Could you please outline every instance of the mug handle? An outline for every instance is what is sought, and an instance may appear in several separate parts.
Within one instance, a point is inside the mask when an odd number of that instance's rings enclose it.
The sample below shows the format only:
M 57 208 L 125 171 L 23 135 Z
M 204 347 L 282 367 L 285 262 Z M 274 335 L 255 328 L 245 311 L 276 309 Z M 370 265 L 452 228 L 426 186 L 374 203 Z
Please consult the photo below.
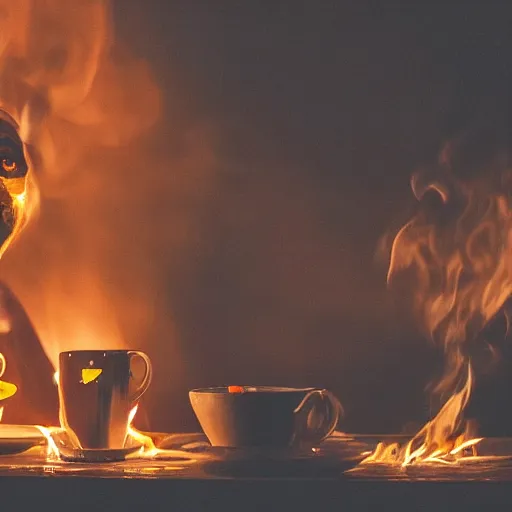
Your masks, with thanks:
M 306 394 L 306 395 L 294 411 L 295 417 L 295 430 L 293 444 L 302 444 L 313 445 L 319 443 L 328 437 L 334 431 L 343 412 L 343 408 L 341 404 L 334 394 L 325 389 L 315 389 Z M 321 419 L 312 424 L 312 414 L 318 415 Z
M 144 352 L 138 351 L 129 351 L 128 355 L 130 358 L 130 362 L 133 357 L 140 357 L 144 362 L 146 367 L 146 371 L 142 382 L 135 392 L 130 398 L 132 402 L 136 402 L 145 392 L 148 388 L 151 382 L 152 378 L 152 367 L 150 359 Z
M 3 376 L 6 370 L 6 365 L 7 367 L 5 356 L 0 351 L 0 367 L 1 365 L 0 374 L 0 378 Z

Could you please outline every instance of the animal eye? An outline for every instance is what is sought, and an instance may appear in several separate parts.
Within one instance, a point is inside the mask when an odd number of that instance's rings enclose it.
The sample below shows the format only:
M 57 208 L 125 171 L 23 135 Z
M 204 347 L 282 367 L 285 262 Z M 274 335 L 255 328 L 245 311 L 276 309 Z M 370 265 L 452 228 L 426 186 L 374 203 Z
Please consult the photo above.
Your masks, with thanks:
M 4 158 L 2 161 L 2 167 L 4 171 L 8 172 L 12 172 L 16 170 L 17 169 L 17 165 L 15 161 L 9 158 Z

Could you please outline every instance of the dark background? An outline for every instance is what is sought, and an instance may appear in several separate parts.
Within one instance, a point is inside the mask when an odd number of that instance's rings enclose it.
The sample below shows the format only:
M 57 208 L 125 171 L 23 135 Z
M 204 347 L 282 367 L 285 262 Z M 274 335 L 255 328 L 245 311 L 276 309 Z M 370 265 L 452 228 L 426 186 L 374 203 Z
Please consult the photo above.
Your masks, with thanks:
M 344 430 L 368 432 L 400 432 L 409 421 L 423 421 L 429 416 L 424 388 L 434 374 L 435 352 L 415 331 L 408 318 L 394 308 L 385 288 L 386 260 L 375 260 L 379 237 L 406 221 L 412 201 L 408 178 L 418 165 L 436 158 L 441 143 L 479 117 L 489 117 L 508 107 L 512 50 L 511 31 L 512 14 L 507 2 L 400 2 L 268 0 L 260 1 L 119 0 L 114 4 L 117 35 L 128 43 L 133 51 L 150 62 L 164 95 L 164 113 L 151 142 L 153 154 L 180 153 L 181 133 L 199 125 L 197 145 L 210 148 L 212 157 L 206 174 L 197 173 L 188 183 L 186 194 L 161 195 L 155 212 L 164 233 L 174 229 L 171 211 L 178 211 L 186 201 L 193 203 L 195 224 L 185 229 L 186 244 L 176 246 L 169 264 L 157 267 L 162 291 L 157 299 L 157 314 L 173 317 L 173 333 L 158 328 L 158 320 L 150 320 L 143 344 L 155 361 L 155 383 L 146 400 L 153 430 L 198 429 L 187 401 L 188 388 L 236 383 L 329 387 L 342 399 L 347 411 Z M 172 187 L 173 167 L 159 171 L 167 173 Z

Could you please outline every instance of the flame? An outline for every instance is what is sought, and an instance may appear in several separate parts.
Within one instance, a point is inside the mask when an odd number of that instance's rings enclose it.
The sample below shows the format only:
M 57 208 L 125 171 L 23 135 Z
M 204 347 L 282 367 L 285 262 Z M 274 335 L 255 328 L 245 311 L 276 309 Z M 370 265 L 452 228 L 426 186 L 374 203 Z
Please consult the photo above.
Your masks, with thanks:
M 12 200 L 13 216 L 15 220 L 12 230 L 8 237 L 0 246 L 0 259 L 4 255 L 7 250 L 18 237 L 27 223 L 30 217 L 35 211 L 39 203 L 39 196 L 36 190 L 31 196 L 30 202 L 27 195 L 27 188 L 34 187 L 34 183 L 28 180 L 32 179 L 30 170 L 26 177 L 9 179 L 0 176 L 0 180 L 3 186 L 7 191 Z
M 153 470 L 158 471 L 164 468 L 168 468 L 172 469 L 174 466 L 174 461 L 179 460 L 180 466 L 191 465 L 196 463 L 201 460 L 210 460 L 215 457 L 210 454 L 205 453 L 191 452 L 183 450 L 157 448 L 152 437 L 135 429 L 132 424 L 138 409 L 138 405 L 135 405 L 130 411 L 127 423 L 125 443 L 125 447 L 136 447 L 137 449 L 127 454 L 125 460 L 152 460 L 157 459 L 165 464 Z M 35 426 L 47 440 L 46 451 L 46 461 L 56 461 L 65 460 L 62 453 L 69 450 L 73 445 L 68 434 L 64 428 L 60 427 L 53 427 Z M 152 472 L 152 468 L 148 467 L 144 469 Z
M 179 459 L 181 464 L 190 465 L 202 460 L 210 460 L 216 456 L 208 453 L 193 453 L 183 450 L 158 448 L 155 444 L 153 438 L 146 434 L 135 429 L 132 425 L 138 409 L 138 405 L 135 405 L 130 412 L 127 427 L 127 434 L 125 444 L 140 445 L 140 449 L 126 456 L 128 460 L 137 459 L 151 459 L 168 460 Z
M 187 460 L 192 463 L 201 458 L 201 454 L 192 454 L 175 450 L 169 450 L 157 448 L 152 438 L 134 428 L 133 423 L 138 410 L 138 403 L 130 411 L 127 421 L 125 440 L 124 446 L 134 446 L 139 447 L 137 450 L 127 455 L 127 459 L 138 459 L 143 458 L 150 459 L 158 457 L 163 459 L 180 457 L 178 458 Z M 43 434 L 47 441 L 46 458 L 49 461 L 57 461 L 62 459 L 62 449 L 79 446 L 78 441 L 73 434 L 66 431 L 61 415 L 60 427 L 45 426 L 39 425 L 35 427 Z M 59 373 L 57 370 L 53 376 L 54 383 L 59 387 Z M 59 388 L 59 393 L 60 401 L 62 398 Z
M 424 204 L 416 216 L 402 227 L 393 241 L 388 277 L 388 286 L 404 285 L 406 293 L 412 288 L 411 304 L 419 322 L 428 336 L 443 347 L 445 356 L 445 371 L 434 390 L 444 402 L 438 413 L 416 435 L 404 448 L 397 445 L 380 445 L 364 462 L 390 462 L 404 465 L 423 463 L 454 463 L 469 451 L 474 455 L 481 438 L 475 437 L 473 426 L 464 420 L 463 414 L 470 397 L 473 385 L 472 356 L 481 331 L 498 312 L 512 292 L 512 261 L 509 256 L 512 243 L 512 219 L 509 201 L 503 191 L 493 189 L 481 181 L 456 181 L 449 167 L 443 173 L 438 173 L 432 185 L 413 176 L 412 187 L 419 200 L 428 192 L 439 194 L 441 201 L 432 212 Z
M 62 432 L 62 428 L 52 427 L 47 427 L 36 425 L 35 427 L 39 430 L 46 439 L 47 443 L 46 456 L 47 461 L 60 460 L 60 451 L 54 438 L 54 434 L 58 434 Z
M 123 348 L 154 343 L 153 331 L 164 332 L 169 340 L 175 339 L 175 327 L 168 303 L 168 280 L 162 278 L 180 264 L 189 248 L 197 249 L 194 223 L 202 220 L 202 203 L 207 200 L 217 169 L 211 142 L 214 135 L 208 120 L 190 118 L 188 112 L 173 111 L 173 122 L 157 132 L 154 127 L 160 120 L 163 104 L 160 89 L 147 62 L 133 53 L 114 36 L 113 13 L 109 0 L 0 0 L 0 110 L 7 112 L 18 126 L 29 170 L 24 183 L 9 180 L 10 192 L 21 221 L 8 241 L 0 250 L 2 280 L 16 293 L 27 312 L 55 369 L 59 352 L 72 349 Z M 180 362 L 176 344 L 167 343 L 158 348 L 173 355 L 165 360 Z M 14 174 L 12 162 L 2 160 L 0 170 Z M 0 317 L 0 332 L 10 329 L 9 322 Z M 184 366 L 177 363 L 172 372 L 179 378 Z M 34 384 L 43 377 L 34 368 Z M 179 99 L 170 98 L 170 103 L 180 104 Z M 158 307 L 166 314 L 154 314 Z
M 131 409 L 127 425 L 127 430 L 126 439 L 130 438 L 136 443 L 142 445 L 137 455 L 140 456 L 142 455 L 149 458 L 153 457 L 157 455 L 159 451 L 156 447 L 151 437 L 144 434 L 138 431 L 134 428 L 132 424 L 136 415 L 138 408 L 138 404 Z
M 466 452 L 471 448 L 471 456 L 476 454 L 474 448 L 483 438 L 474 438 L 470 422 L 466 424 L 463 432 L 457 435 L 456 433 L 461 424 L 461 416 L 470 396 L 472 385 L 472 372 L 469 366 L 467 378 L 461 390 L 453 394 L 447 401 L 436 416 L 429 422 L 403 447 L 396 443 L 388 444 L 380 443 L 374 452 L 361 462 L 362 464 L 374 462 L 388 462 L 399 463 L 404 467 L 417 462 L 428 463 L 437 462 L 447 464 L 455 462 L 461 457 L 466 456 Z
M 112 35 L 111 10 L 108 0 L 21 0 L 15 4 L 7 0 L 0 0 L 2 39 L 0 43 L 0 105 L 18 123 L 30 170 L 25 183 L 10 184 L 15 207 L 21 220 L 0 252 L 0 256 L 26 225 L 12 258 L 9 253 L 2 264 L 7 279 L 25 304 L 54 366 L 61 350 L 102 347 L 126 348 L 127 343 L 121 328 L 147 321 L 151 301 L 144 295 L 152 293 L 144 287 L 148 273 L 145 247 L 132 247 L 134 226 L 129 217 L 137 211 L 136 201 L 141 192 L 141 177 L 145 180 L 151 175 L 142 163 L 145 155 L 138 137 L 153 127 L 160 113 L 160 92 L 146 63 L 130 54 Z M 119 292 L 120 285 L 136 287 L 138 293 Z M 6 172 L 12 172 L 12 161 L 1 163 Z M 34 255 L 45 253 L 44 259 Z

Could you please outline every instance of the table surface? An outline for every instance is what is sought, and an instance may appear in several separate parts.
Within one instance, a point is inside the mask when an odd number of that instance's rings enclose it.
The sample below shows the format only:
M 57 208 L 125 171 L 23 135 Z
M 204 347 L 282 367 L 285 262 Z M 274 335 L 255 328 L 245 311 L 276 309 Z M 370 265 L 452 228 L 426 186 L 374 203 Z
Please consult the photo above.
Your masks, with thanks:
M 129 511 L 134 510 L 281 510 L 367 510 L 391 502 L 393 510 L 463 510 L 479 510 L 490 505 L 512 505 L 512 439 L 488 440 L 483 445 L 483 452 L 501 452 L 501 458 L 468 460 L 455 465 L 424 465 L 401 468 L 397 465 L 358 466 L 363 453 L 371 451 L 382 437 L 334 435 L 313 452 L 293 457 L 276 456 L 252 457 L 227 456 L 223 452 L 212 450 L 201 434 L 175 434 L 160 437 L 161 452 L 149 459 L 135 454 L 129 461 L 104 463 L 74 463 L 46 459 L 47 446 L 36 446 L 21 454 L 0 456 L 0 496 L 1 510 L 32 510 L 36 507 L 45 510 Z

